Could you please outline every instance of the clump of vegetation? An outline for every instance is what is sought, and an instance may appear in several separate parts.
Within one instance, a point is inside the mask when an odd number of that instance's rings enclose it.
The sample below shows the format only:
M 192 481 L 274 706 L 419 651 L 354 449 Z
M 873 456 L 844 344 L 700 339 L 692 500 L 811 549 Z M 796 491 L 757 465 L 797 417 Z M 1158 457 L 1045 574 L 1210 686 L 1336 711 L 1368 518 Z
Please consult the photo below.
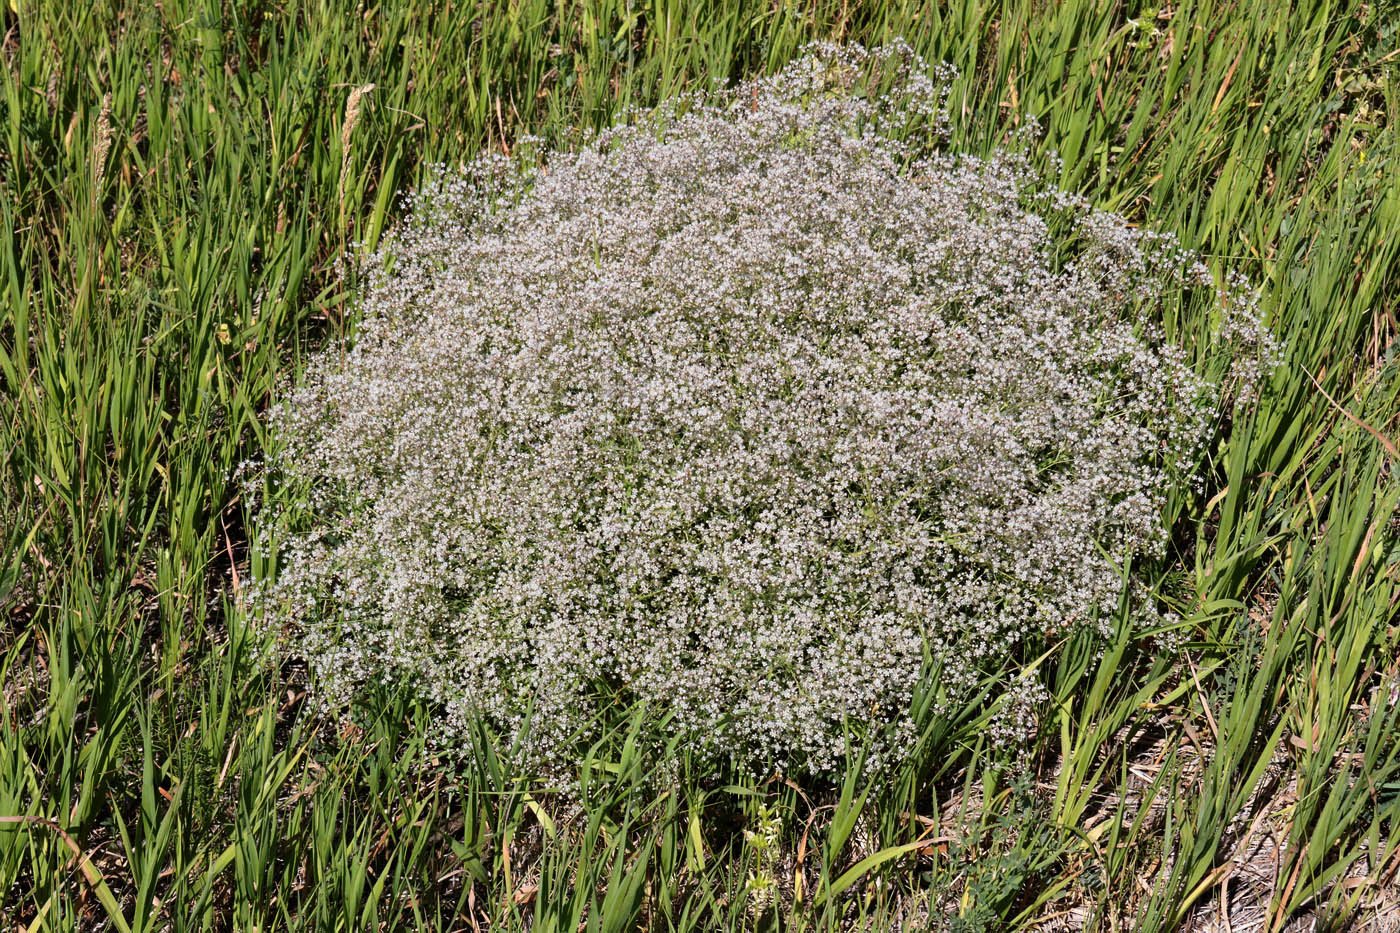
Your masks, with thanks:
M 946 122 L 940 80 L 903 44 L 874 50 L 824 45 L 772 76 L 677 102 L 596 136 L 575 152 L 477 161 L 467 173 L 442 172 L 413 201 L 410 220 L 372 261 L 353 350 L 324 353 L 273 416 L 282 446 L 271 462 L 289 488 L 284 566 L 259 603 L 270 619 L 289 619 L 323 697 L 346 701 L 370 683 L 411 683 L 441 710 L 444 738 L 464 742 L 484 716 L 537 766 L 565 765 L 577 744 L 597 738 L 601 708 L 619 697 L 648 704 L 690 754 L 797 772 L 835 773 L 859 734 L 871 766 L 908 752 L 916 733 L 907 711 L 922 670 L 934 661 L 956 696 L 1024 650 L 1108 619 L 1133 583 L 1121 561 L 1162 552 L 1166 491 L 1189 475 L 1221 397 L 1155 325 L 1164 305 L 1212 295 L 1220 302 L 1222 349 L 1252 353 L 1235 375 L 1247 392 L 1274 352 L 1247 288 L 1221 285 L 1170 236 L 1143 232 L 1050 187 L 1012 152 L 978 160 L 929 146 Z M 1007 716 L 998 738 L 1014 742 L 1036 726 L 1032 717 Z

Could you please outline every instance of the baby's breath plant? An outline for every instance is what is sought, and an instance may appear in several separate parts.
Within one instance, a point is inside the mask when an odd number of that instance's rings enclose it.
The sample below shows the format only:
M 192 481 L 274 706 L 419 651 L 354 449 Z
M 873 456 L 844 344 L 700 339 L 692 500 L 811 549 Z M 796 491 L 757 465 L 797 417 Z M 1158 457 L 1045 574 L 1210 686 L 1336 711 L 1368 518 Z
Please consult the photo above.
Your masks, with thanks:
M 943 85 L 905 48 L 820 47 L 776 75 L 639 115 L 572 151 L 480 160 L 464 172 L 443 171 L 411 200 L 408 220 L 370 263 L 353 348 L 327 351 L 275 412 L 274 477 L 306 495 L 274 520 L 285 529 L 280 574 L 262 588 L 258 613 L 285 628 L 327 702 L 345 702 L 371 681 L 408 682 L 441 711 L 442 739 L 464 741 L 479 720 L 512 737 L 537 766 L 559 765 L 592 736 L 603 707 L 619 698 L 651 703 L 690 753 L 821 775 L 838 767 L 857 724 L 874 766 L 908 750 L 914 734 L 905 711 L 924 665 L 936 660 L 956 692 L 1049 638 L 1097 625 L 1124 597 L 1123 559 L 1162 552 L 1164 491 L 1189 473 L 1220 397 L 1154 325 L 1164 303 L 1219 298 L 1225 337 L 1261 338 L 1251 297 L 1234 283 L 1219 284 L 1169 236 L 1140 231 L 1046 184 L 1014 153 L 977 158 L 939 151 Z M 1007 736 L 1034 725 L 1020 715 L 1005 718 Z

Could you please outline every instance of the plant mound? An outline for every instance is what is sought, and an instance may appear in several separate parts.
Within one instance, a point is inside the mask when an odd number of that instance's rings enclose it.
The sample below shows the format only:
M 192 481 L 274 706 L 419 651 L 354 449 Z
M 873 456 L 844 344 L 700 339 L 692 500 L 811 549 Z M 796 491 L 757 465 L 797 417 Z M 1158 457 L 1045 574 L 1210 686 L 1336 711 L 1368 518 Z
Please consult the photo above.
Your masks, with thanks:
M 1124 595 L 1123 559 L 1162 549 L 1164 493 L 1192 466 L 1218 396 L 1151 323 L 1165 303 L 1211 285 L 1205 270 L 1167 237 L 1143 233 L 1043 185 L 1016 155 L 981 160 L 942 153 L 928 143 L 945 119 L 939 87 L 907 50 L 820 47 L 776 76 L 677 103 L 591 138 L 577 151 L 483 160 L 464 173 L 443 173 L 411 200 L 410 218 L 372 261 L 353 349 L 325 353 L 275 413 L 274 473 L 304 496 L 283 514 L 282 570 L 261 598 L 264 614 L 286 623 L 323 696 L 339 702 L 376 681 L 411 685 L 440 709 L 443 737 L 463 740 L 483 717 L 538 763 L 564 763 L 616 701 L 648 701 L 677 743 L 693 753 L 812 773 L 831 771 L 846 754 L 851 723 L 877 724 L 876 760 L 909 751 L 911 694 L 932 662 L 955 691 L 1050 637 L 1102 623 Z M 1241 296 L 1221 293 L 1239 318 Z

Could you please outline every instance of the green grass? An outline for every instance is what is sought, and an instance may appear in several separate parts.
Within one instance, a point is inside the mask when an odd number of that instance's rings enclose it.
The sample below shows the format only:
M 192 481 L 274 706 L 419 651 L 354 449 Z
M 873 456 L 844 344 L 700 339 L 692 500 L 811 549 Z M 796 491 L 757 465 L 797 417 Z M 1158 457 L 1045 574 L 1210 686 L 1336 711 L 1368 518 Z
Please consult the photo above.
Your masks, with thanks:
M 1400 865 L 1400 704 L 1386 699 L 1400 682 L 1399 363 L 1395 341 L 1400 303 L 1400 10 L 1393 1 L 1126 2 L 777 0 L 507 2 L 100 4 L 22 0 L 4 19 L 0 190 L 0 928 L 18 930 L 694 929 L 1017 928 L 1056 915 L 1100 929 L 1187 929 L 1244 889 L 1253 870 L 1232 855 L 1270 831 L 1278 840 L 1257 909 L 1273 930 L 1304 916 L 1341 928 L 1373 922 Z M 1103 651 L 1076 641 L 1032 665 L 1056 699 L 1046 729 L 1020 771 L 981 738 L 994 701 L 935 717 L 936 671 L 919 686 L 920 751 L 887 783 L 868 785 L 854 762 L 836 788 L 686 771 L 660 782 L 637 757 L 634 731 L 656 727 L 643 710 L 618 710 L 616 733 L 582 757 L 578 811 L 510 769 L 487 734 L 468 763 L 439 762 L 421 740 L 426 712 L 404 696 L 368 697 L 356 727 L 309 716 L 298 669 L 263 667 L 236 608 L 242 586 L 271 569 L 246 539 L 248 518 L 233 471 L 268 442 L 260 414 L 309 351 L 345 334 L 348 302 L 336 263 L 375 243 L 429 163 L 458 161 L 532 131 L 562 145 L 628 106 L 779 66 L 812 37 L 875 42 L 898 35 L 961 72 L 952 97 L 955 148 L 986 152 L 1031 115 L 1042 124 L 1035 157 L 1095 203 L 1165 230 L 1257 282 L 1289 358 L 1258 405 L 1226 419 L 1211 450 L 1208 487 L 1173 499 L 1174 555 L 1149 573 L 1182 617 L 1183 650 L 1163 657 L 1126 629 Z M 1165 323 L 1188 349 L 1206 346 L 1213 322 L 1204 314 Z M 745 883 L 768 874 L 779 883 L 778 907 L 756 912 Z

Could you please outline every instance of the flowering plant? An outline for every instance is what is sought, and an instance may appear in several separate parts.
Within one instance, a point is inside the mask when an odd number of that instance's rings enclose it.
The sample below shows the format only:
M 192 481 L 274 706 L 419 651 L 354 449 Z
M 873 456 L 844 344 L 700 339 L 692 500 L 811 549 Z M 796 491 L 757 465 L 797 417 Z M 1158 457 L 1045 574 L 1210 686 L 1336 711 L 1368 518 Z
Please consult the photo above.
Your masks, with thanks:
M 559 763 L 595 726 L 602 696 L 650 701 L 692 751 L 815 773 L 830 772 L 848 752 L 849 722 L 881 723 L 871 760 L 904 752 L 914 737 L 906 709 L 925 664 L 939 662 L 953 690 L 1045 635 L 1095 625 L 1123 596 L 1122 557 L 1161 552 L 1164 491 L 1192 468 L 1218 397 L 1152 323 L 1160 305 L 1213 285 L 1204 267 L 1169 236 L 1142 232 L 1042 183 L 1023 158 L 1004 153 L 984 160 L 938 151 L 944 86 L 902 45 L 873 51 L 822 45 L 775 76 L 671 104 L 594 137 L 576 151 L 480 160 L 464 173 L 441 172 L 411 200 L 409 219 L 372 261 L 353 349 L 324 353 L 272 417 L 280 447 L 270 466 L 307 493 L 300 510 L 288 510 L 282 568 L 259 599 L 265 618 L 287 622 L 323 696 L 343 700 L 373 679 L 410 683 L 441 710 L 444 738 L 465 737 L 479 716 L 517 738 L 535 763 Z M 1237 331 L 1259 328 L 1248 293 L 1230 287 L 1219 295 Z

